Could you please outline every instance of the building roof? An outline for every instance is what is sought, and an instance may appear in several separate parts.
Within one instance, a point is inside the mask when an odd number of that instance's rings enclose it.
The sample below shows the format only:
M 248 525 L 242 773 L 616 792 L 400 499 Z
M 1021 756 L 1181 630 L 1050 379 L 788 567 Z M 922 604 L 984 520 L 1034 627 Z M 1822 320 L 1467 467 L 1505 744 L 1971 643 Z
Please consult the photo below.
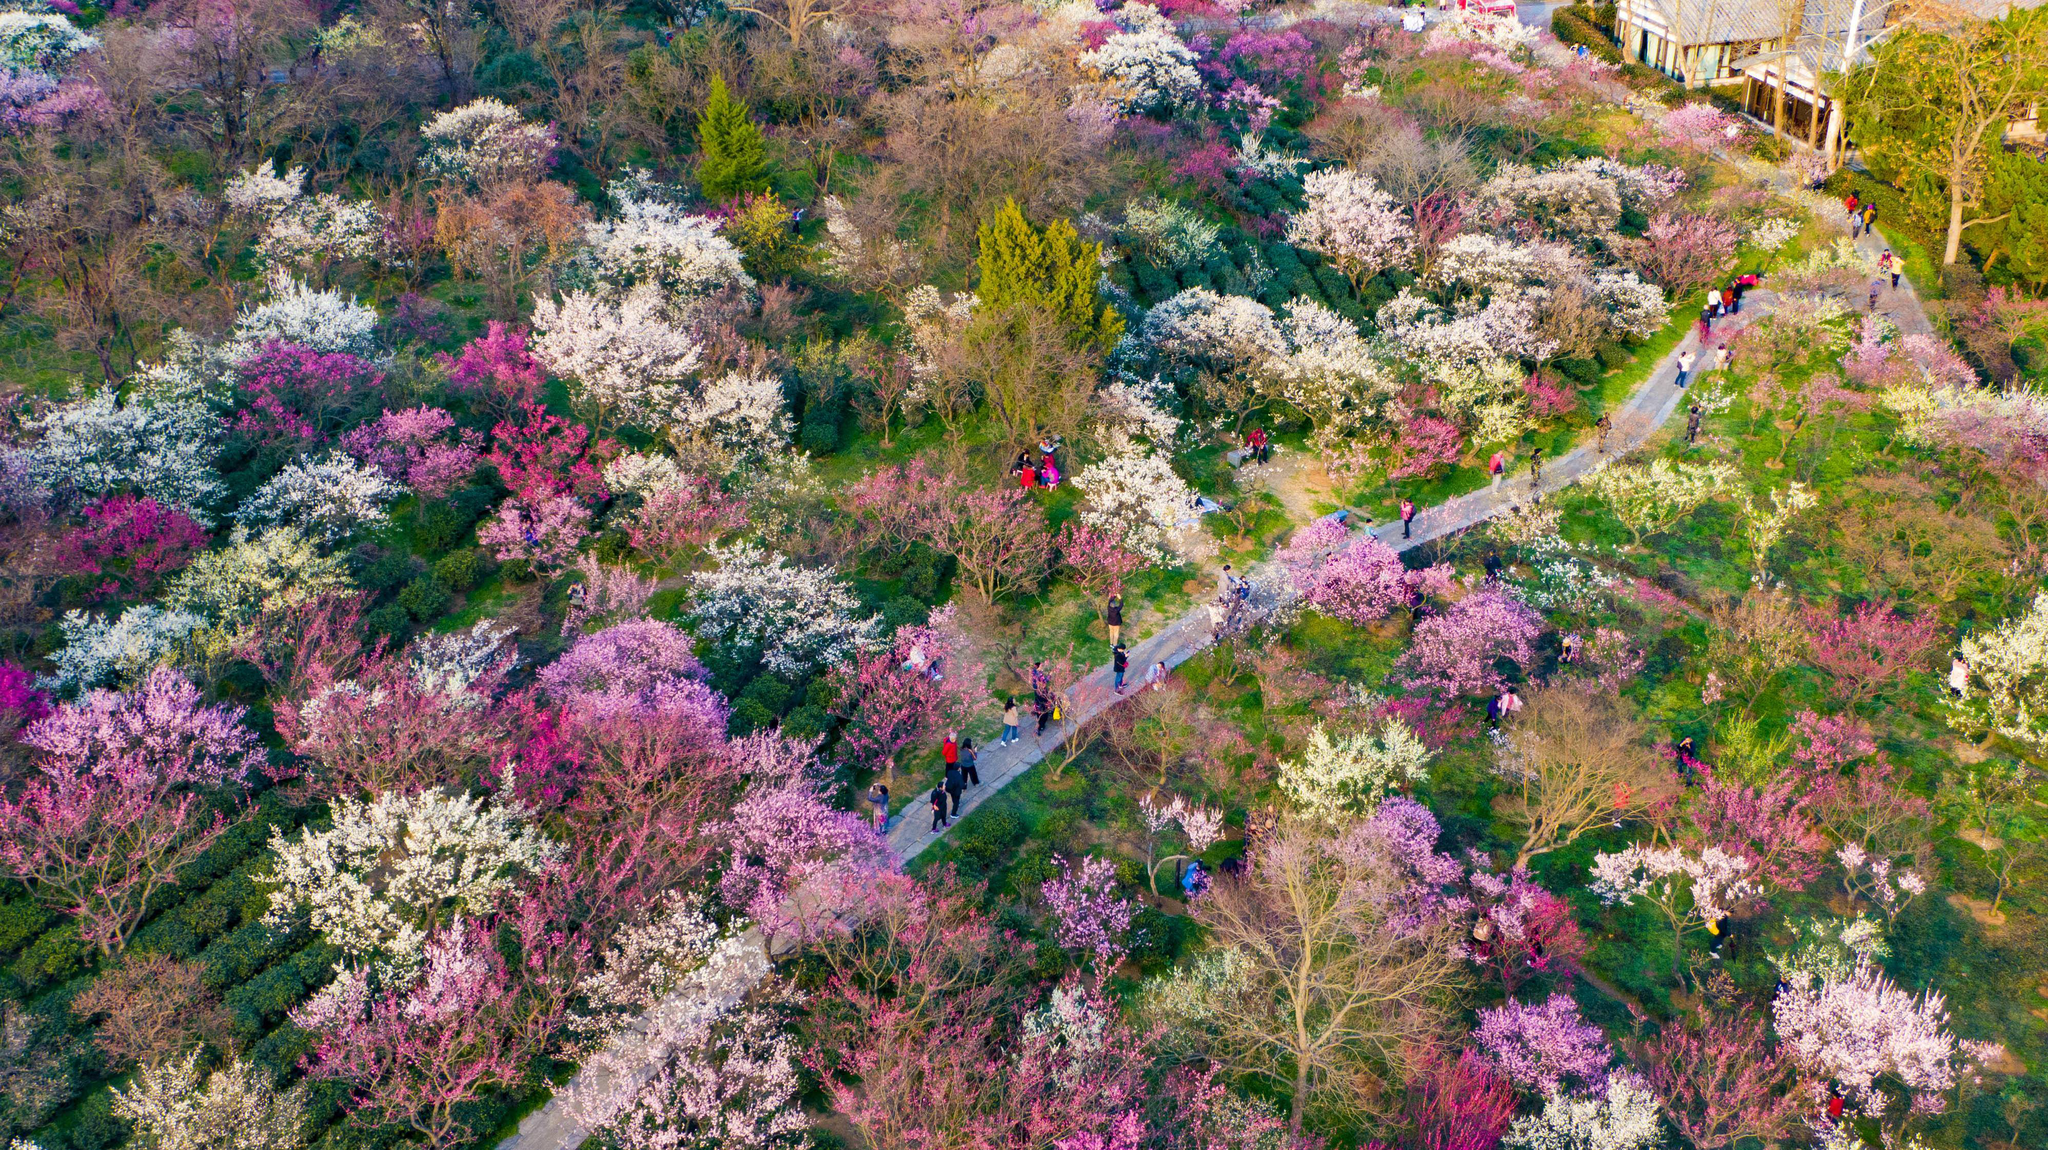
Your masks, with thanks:
M 1767 40 L 1782 35 L 1792 14 L 1792 6 L 1800 0 L 1649 0 L 1647 5 L 1660 15 L 1674 42 L 1686 45 L 1710 44 Z

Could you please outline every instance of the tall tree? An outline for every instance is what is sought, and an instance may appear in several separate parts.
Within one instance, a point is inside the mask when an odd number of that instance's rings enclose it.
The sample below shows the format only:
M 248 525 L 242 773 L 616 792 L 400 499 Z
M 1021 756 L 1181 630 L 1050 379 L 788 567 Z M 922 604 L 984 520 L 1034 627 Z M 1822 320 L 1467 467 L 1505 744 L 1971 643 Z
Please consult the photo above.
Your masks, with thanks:
M 1934 5 L 1922 8 L 1888 40 L 1873 49 L 1871 63 L 1851 71 L 1843 84 L 1857 141 L 1872 171 L 1903 188 L 1914 211 L 1935 220 L 1946 214 L 1945 265 L 1957 261 L 1964 229 L 2006 218 L 1982 214 L 1987 166 L 2006 124 L 2048 94 L 2048 9 L 2015 9 L 2001 20 L 1987 21 L 1957 9 Z
M 713 74 L 708 102 L 698 120 L 697 135 L 700 150 L 697 174 L 706 197 L 723 203 L 748 193 L 767 191 L 769 183 L 763 136 L 744 103 L 733 99 L 721 74 Z
M 1001 309 L 1031 304 L 1049 309 L 1073 335 L 1077 342 L 1093 342 L 1106 350 L 1114 346 L 1124 331 L 1124 317 L 1099 299 L 1101 244 L 1084 242 L 1068 220 L 1056 220 L 1041 230 L 1030 223 L 1013 198 L 979 229 L 979 279 L 976 291 L 983 305 Z

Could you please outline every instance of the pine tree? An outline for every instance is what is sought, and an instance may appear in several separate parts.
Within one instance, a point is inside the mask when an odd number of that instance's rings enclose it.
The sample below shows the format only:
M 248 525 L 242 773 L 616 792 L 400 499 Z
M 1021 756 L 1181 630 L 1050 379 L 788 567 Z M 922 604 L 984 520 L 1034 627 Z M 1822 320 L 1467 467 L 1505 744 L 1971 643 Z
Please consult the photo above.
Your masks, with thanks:
M 1101 244 L 1083 242 L 1070 222 L 1058 219 L 1042 230 L 1032 226 L 1012 198 L 978 231 L 980 279 L 975 290 L 982 303 L 999 309 L 1019 305 L 1045 307 L 1082 342 L 1092 342 L 1106 350 L 1117 342 L 1124 330 L 1123 316 L 1099 300 Z
M 763 134 L 750 118 L 748 107 L 732 99 L 721 74 L 714 74 L 709 100 L 698 122 L 697 135 L 700 151 L 697 169 L 698 179 L 706 197 L 717 202 L 724 202 L 745 194 L 769 189 Z

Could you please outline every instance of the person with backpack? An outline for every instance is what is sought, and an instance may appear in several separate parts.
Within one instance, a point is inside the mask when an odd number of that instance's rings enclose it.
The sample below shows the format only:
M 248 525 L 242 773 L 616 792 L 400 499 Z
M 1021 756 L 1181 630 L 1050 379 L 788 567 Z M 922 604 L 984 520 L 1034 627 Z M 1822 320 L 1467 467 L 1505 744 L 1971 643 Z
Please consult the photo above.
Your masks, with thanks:
M 1875 221 L 1878 215 L 1878 209 L 1874 202 L 1865 204 L 1862 210 L 1861 218 L 1864 232 L 1874 236 L 1874 229 Z
M 957 762 L 947 765 L 944 777 L 943 788 L 950 800 L 951 808 L 949 818 L 957 818 L 960 813 L 960 799 L 965 787 L 965 778 L 964 773 Z
M 1041 740 L 1053 716 L 1053 706 L 1050 700 L 1043 694 L 1036 694 L 1033 701 L 1033 712 L 1036 717 L 1035 737 Z
M 1543 457 L 1543 449 L 1540 445 L 1532 448 L 1530 456 L 1531 478 L 1531 486 L 1533 492 L 1540 487 L 1540 476 Z
M 1857 220 L 1860 203 L 1857 196 L 1852 193 L 1845 197 L 1844 202 L 1847 214 L 1853 224 Z
M 1128 665 L 1128 653 L 1126 647 L 1120 642 L 1115 645 L 1112 654 L 1112 664 L 1115 694 L 1123 695 L 1126 674 Z
M 980 786 L 977 762 L 977 754 L 971 738 L 962 738 L 961 743 L 961 753 L 960 766 L 969 786 Z
M 1695 443 L 1701 427 L 1702 409 L 1701 405 L 1696 402 L 1689 407 L 1686 432 L 1686 442 L 1689 446 Z
M 1607 442 L 1612 426 L 1612 422 L 1608 415 L 1604 413 L 1596 421 L 1594 425 L 1597 435 L 1597 449 L 1600 454 L 1605 454 L 1607 449 Z

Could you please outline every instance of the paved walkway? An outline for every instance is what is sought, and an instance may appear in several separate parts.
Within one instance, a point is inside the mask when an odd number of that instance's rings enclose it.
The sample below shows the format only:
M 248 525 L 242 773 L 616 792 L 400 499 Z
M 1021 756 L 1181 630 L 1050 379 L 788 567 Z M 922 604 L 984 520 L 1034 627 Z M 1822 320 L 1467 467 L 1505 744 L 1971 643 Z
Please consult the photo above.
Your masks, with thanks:
M 1542 469 L 1541 494 L 1564 489 L 1608 459 L 1618 458 L 1645 444 L 1680 405 L 1687 392 L 1675 387 L 1676 359 L 1684 351 L 1699 351 L 1696 331 L 1690 331 L 1622 405 L 1613 411 L 1608 453 L 1601 455 L 1591 437 Z M 970 814 L 1058 746 L 1082 724 L 1100 715 L 1120 699 L 1112 687 L 1112 673 L 1104 666 L 1069 690 L 1073 714 L 1062 725 L 1048 728 L 1043 742 L 1028 735 L 1010 748 L 992 745 L 982 750 L 977 761 L 982 784 L 963 795 L 961 817 Z M 1536 495 L 1525 468 L 1495 488 L 1482 489 L 1419 512 L 1408 540 L 1391 524 L 1377 527 L 1396 552 L 1462 531 Z M 1129 691 L 1135 693 L 1153 662 L 1175 667 L 1214 641 L 1206 604 L 1177 619 L 1130 649 Z M 518 1132 L 501 1142 L 498 1150 L 574 1150 L 592 1133 L 571 1118 L 557 1097 L 519 1123 Z M 895 819 L 887 836 L 892 849 L 906 862 L 934 845 L 945 832 L 931 832 L 928 807 L 918 801 Z M 1908 332 L 1933 330 L 1909 284 L 1902 279 L 1899 293 L 1886 293 L 1879 308 Z M 1744 313 L 1716 324 L 1709 347 L 1769 313 L 1776 296 L 1764 289 L 1747 293 Z M 583 1070 L 563 1090 L 603 1087 Z M 1858 245 L 1874 256 L 1884 247 L 1881 238 L 1867 237 Z M 621 1041 L 640 1042 L 639 1034 L 630 1031 Z

